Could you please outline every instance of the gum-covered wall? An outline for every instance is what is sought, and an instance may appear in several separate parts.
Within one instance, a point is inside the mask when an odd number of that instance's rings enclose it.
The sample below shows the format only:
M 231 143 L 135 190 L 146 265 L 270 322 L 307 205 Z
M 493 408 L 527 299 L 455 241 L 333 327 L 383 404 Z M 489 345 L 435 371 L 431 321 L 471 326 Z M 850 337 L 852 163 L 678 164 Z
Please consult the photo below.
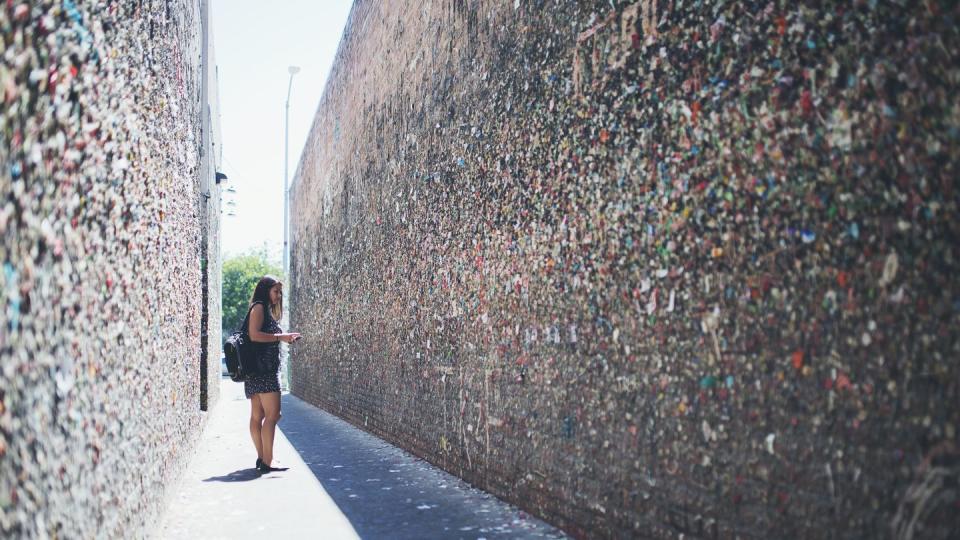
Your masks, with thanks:
M 178 476 L 202 426 L 200 384 L 201 332 L 201 234 L 211 234 L 209 243 L 216 248 L 219 210 L 210 217 L 201 193 L 201 4 L 184 1 L 101 2 L 77 0 L 26 2 L 7 2 L 0 10 L 0 244 L 0 536 L 81 538 L 143 536 L 164 498 L 166 486 Z M 209 306 L 216 333 L 219 337 L 218 298 Z M 216 386 L 205 399 L 216 401 Z M 211 378 L 219 381 L 219 361 Z
M 960 154 L 958 5 L 954 2 L 835 2 L 648 0 L 636 2 L 482 1 L 364 2 L 354 7 L 293 186 L 292 327 L 306 336 L 292 351 L 293 392 L 582 537 L 945 538 L 960 534 L 957 430 L 960 414 L 957 160 Z

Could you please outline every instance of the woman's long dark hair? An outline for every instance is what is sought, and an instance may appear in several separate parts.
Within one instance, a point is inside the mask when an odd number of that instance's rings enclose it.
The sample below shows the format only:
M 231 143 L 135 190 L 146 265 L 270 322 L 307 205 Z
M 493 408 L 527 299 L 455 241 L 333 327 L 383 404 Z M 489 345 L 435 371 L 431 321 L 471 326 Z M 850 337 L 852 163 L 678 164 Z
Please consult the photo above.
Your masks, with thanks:
M 280 320 L 282 313 L 282 296 L 278 304 L 271 304 L 270 295 L 270 290 L 276 285 L 281 282 L 276 277 L 269 275 L 265 275 L 260 280 L 255 288 L 251 302 L 251 306 L 256 302 L 262 302 L 265 306 L 269 306 L 269 310 L 274 320 Z

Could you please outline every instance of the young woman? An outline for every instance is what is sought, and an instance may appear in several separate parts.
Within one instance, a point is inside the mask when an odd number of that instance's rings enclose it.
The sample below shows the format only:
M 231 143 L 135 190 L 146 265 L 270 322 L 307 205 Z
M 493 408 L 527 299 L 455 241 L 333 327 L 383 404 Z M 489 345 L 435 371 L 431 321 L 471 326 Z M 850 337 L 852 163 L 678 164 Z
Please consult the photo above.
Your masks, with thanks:
M 246 397 L 251 400 L 250 433 L 258 454 L 256 467 L 262 473 L 280 470 L 271 466 L 273 462 L 273 444 L 276 426 L 281 416 L 281 407 L 279 377 L 279 342 L 292 343 L 302 336 L 298 333 L 284 333 L 277 321 L 282 315 L 282 283 L 272 276 L 266 275 L 257 283 L 251 302 L 247 332 L 250 339 L 250 354 L 259 355 L 261 365 L 275 366 L 272 372 L 250 375 L 244 383 Z

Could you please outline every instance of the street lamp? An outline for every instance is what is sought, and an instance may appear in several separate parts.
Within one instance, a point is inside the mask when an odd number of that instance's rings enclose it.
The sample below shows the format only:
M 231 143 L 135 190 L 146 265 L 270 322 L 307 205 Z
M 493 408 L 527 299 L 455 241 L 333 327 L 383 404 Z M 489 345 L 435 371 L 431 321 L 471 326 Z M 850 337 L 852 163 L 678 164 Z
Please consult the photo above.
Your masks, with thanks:
M 301 70 L 298 66 L 288 66 L 289 77 L 288 90 L 285 106 L 285 123 L 284 146 L 284 186 L 283 191 L 284 213 L 283 250 L 283 271 L 285 276 L 289 276 L 289 203 L 288 180 L 288 137 L 289 115 L 289 102 L 292 85 L 293 76 Z
M 284 147 L 284 183 L 283 192 L 284 212 L 283 251 L 283 271 L 285 276 L 289 276 L 289 199 L 288 176 L 288 152 L 289 102 L 292 85 L 293 76 L 301 70 L 298 66 L 288 66 L 289 77 L 288 90 L 285 106 Z M 285 364 L 284 369 L 283 384 L 285 389 L 289 388 L 289 371 Z M 284 365 L 288 358 L 289 352 L 284 350 Z M 287 313 L 282 315 L 288 317 L 290 306 L 288 305 L 286 309 Z

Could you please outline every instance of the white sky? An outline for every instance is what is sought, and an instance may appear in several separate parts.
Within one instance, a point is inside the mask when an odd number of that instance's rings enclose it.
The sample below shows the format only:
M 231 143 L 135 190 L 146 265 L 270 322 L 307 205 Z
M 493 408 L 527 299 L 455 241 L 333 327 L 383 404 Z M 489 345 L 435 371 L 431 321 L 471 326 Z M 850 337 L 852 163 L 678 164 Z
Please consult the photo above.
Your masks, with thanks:
M 225 193 L 222 221 L 222 251 L 224 257 L 267 245 L 271 258 L 280 263 L 283 238 L 283 171 L 284 107 L 289 79 L 288 66 L 297 65 L 302 70 L 294 76 L 290 102 L 289 143 L 289 180 L 293 177 L 343 31 L 353 0 L 212 0 L 214 46 L 219 77 L 220 115 L 223 143 L 223 171 L 230 177 L 226 186 L 236 188 L 236 194 Z M 227 216 L 226 200 L 235 200 L 235 216 Z

